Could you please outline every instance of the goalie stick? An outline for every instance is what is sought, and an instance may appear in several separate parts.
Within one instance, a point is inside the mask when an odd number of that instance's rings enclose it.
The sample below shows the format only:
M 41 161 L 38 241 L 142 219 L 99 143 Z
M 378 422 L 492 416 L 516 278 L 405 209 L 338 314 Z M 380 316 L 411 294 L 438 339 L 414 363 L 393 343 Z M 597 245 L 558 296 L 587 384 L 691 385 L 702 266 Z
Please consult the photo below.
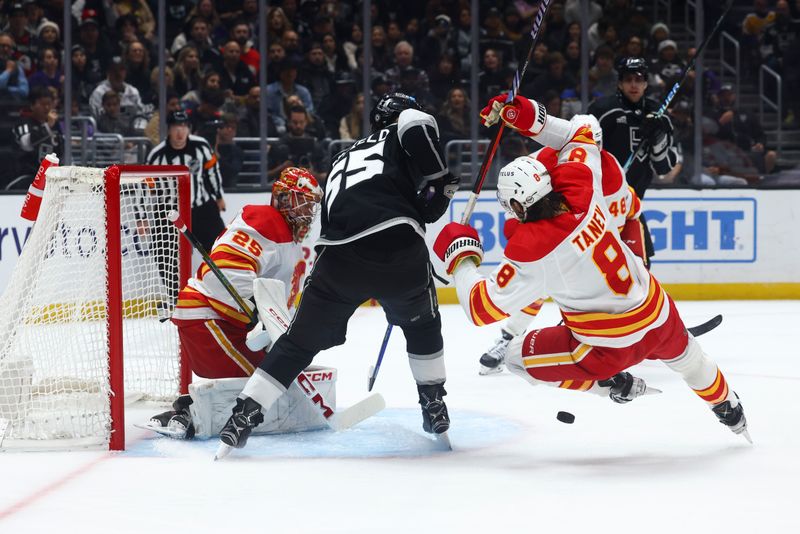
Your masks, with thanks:
M 717 21 L 713 29 L 697 49 L 696 53 L 684 71 L 682 77 L 674 84 L 656 113 L 656 117 L 662 117 L 675 96 L 687 78 L 689 73 L 694 69 L 697 59 L 704 50 L 707 45 L 720 29 L 725 19 L 733 6 L 733 0 L 728 0 L 727 7 Z M 630 154 L 622 169 L 627 173 L 635 159 L 648 148 L 648 140 L 643 140 L 639 145 L 635 151 Z
M 385 408 L 385 402 L 382 396 L 376 393 L 366 398 L 345 410 L 338 412 L 329 407 L 323 396 L 316 388 L 306 374 L 302 372 L 297 377 L 296 381 L 301 390 L 318 411 L 330 428 L 336 431 L 345 430 Z M 171 211 L 168 215 L 169 219 L 198 252 L 209 267 L 237 304 L 253 323 L 257 321 L 257 316 L 225 276 L 196 237 L 188 228 L 185 223 L 177 212 Z M 263 320 L 279 324 L 284 323 L 282 330 L 289 326 L 276 306 L 268 306 Z M 225 455 L 218 452 L 217 457 L 221 457 Z

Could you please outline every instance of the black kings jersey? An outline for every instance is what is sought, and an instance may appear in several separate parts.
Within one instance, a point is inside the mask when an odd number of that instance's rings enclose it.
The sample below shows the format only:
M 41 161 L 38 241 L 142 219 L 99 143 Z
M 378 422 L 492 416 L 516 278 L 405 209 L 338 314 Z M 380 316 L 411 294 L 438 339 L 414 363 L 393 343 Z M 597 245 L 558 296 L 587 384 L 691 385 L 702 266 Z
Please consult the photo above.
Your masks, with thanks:
M 424 222 L 417 207 L 417 194 L 425 184 L 448 173 L 440 144 L 438 127 L 433 117 L 418 110 L 408 109 L 401 113 L 396 123 L 357 141 L 348 149 L 336 156 L 327 180 L 322 208 L 320 245 L 335 245 L 348 243 L 397 225 L 408 224 L 420 235 L 424 237 Z

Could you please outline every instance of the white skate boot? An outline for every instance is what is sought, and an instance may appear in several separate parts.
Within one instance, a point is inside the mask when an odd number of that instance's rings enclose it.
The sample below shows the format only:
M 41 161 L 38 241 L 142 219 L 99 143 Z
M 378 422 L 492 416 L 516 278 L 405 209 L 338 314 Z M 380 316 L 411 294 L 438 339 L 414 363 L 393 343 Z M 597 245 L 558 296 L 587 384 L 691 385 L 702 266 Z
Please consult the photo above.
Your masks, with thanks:
M 503 366 L 507 349 L 510 342 L 514 336 L 505 330 L 501 330 L 501 337 L 497 339 L 492 347 L 480 357 L 480 366 L 479 375 L 487 375 L 499 373 L 503 371 Z

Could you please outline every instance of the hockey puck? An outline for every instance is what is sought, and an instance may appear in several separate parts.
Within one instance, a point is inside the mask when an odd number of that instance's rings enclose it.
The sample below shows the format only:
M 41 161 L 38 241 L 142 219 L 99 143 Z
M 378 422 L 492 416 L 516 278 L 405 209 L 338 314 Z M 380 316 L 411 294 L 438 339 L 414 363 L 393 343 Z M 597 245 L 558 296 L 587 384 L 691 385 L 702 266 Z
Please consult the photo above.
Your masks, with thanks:
M 570 424 L 574 423 L 575 417 L 572 413 L 571 413 L 563 411 L 559 411 L 556 416 L 559 421 L 563 423 Z

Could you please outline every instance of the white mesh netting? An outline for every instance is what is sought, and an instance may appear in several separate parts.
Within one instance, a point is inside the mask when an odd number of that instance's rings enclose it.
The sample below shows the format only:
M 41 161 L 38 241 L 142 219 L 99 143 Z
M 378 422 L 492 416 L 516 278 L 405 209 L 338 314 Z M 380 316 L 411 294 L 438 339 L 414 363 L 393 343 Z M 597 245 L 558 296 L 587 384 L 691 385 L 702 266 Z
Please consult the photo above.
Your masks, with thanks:
M 8 427 L 1 447 L 34 446 L 39 442 L 56 440 L 66 444 L 107 444 L 111 427 L 109 401 L 110 394 L 107 333 L 106 214 L 103 169 L 64 167 L 48 171 L 47 182 L 39 215 L 0 303 L 0 425 Z M 120 237 L 122 268 L 124 381 L 126 398 L 172 399 L 179 390 L 179 348 L 176 327 L 166 319 L 171 316 L 178 292 L 179 234 L 165 215 L 177 207 L 177 179 L 169 176 L 139 178 L 122 175 L 120 182 Z

